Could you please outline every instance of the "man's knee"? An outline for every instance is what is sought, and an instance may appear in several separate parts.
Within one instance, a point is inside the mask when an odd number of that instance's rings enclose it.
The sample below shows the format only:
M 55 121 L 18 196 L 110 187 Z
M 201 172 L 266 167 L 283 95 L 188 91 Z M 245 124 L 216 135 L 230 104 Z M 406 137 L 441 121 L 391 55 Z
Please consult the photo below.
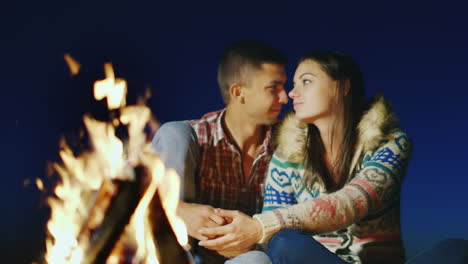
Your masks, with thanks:
M 195 181 L 194 177 L 199 157 L 199 149 L 197 136 L 193 128 L 185 122 L 181 121 L 176 121 L 163 124 L 156 133 L 152 141 L 152 147 L 161 158 L 167 168 L 173 168 L 181 178 L 181 198 L 187 201 L 192 201 L 195 197 Z
M 156 151 L 161 151 L 157 148 L 163 148 L 167 145 L 173 145 L 179 143 L 187 142 L 188 144 L 192 140 L 196 139 L 196 133 L 190 125 L 185 122 L 181 121 L 174 121 L 165 123 L 159 128 L 154 137 L 152 143 L 155 148 L 156 146 Z
M 191 126 L 185 122 L 181 121 L 176 121 L 163 124 L 158 130 L 155 135 L 152 141 L 152 146 L 155 151 L 160 155 L 164 162 L 171 162 L 167 159 L 172 158 L 170 159 L 184 158 L 188 155 L 194 156 L 198 156 L 198 140 L 197 136 L 195 132 Z

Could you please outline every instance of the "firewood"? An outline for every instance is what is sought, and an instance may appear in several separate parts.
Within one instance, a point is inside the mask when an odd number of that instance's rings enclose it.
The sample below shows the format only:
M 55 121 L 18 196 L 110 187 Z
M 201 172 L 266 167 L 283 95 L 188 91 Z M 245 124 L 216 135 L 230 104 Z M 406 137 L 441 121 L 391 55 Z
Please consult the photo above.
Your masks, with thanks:
M 161 202 L 159 191 L 156 192 L 150 204 L 150 212 L 151 226 L 155 243 L 159 253 L 159 258 L 160 264 L 170 264 L 174 263 L 187 264 L 193 264 L 194 261 L 190 253 L 181 246 L 178 242 L 175 234 L 170 224 Z

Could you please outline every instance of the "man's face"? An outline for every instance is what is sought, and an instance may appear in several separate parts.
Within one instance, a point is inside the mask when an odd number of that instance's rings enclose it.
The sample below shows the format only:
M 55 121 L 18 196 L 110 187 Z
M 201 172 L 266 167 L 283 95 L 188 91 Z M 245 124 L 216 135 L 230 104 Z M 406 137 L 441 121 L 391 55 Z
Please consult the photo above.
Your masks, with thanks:
M 247 115 L 258 122 L 259 124 L 268 125 L 277 122 L 277 118 L 282 108 L 282 105 L 289 101 L 284 88 L 286 81 L 286 75 L 283 65 L 271 63 L 263 63 L 260 68 L 252 72 L 248 83 L 243 89 L 245 102 L 243 106 Z

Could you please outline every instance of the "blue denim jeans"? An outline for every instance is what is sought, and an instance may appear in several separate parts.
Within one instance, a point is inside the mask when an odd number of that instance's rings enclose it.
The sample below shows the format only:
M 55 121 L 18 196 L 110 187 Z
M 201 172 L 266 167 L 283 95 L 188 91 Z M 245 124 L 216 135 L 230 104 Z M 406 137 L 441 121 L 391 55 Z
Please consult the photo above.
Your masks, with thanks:
M 280 264 L 293 263 L 297 264 L 306 263 L 341 264 L 346 264 L 346 262 L 330 251 L 314 239 L 308 234 L 296 229 L 284 229 L 273 236 L 268 244 L 266 252 L 273 264 Z
M 173 122 L 167 122 L 160 127 L 153 138 L 151 145 L 152 147 L 161 158 L 167 168 L 171 168 L 175 170 L 181 179 L 180 199 L 189 202 L 194 202 L 196 197 L 195 182 L 195 174 L 199 157 L 199 148 L 197 135 L 191 126 L 185 122 L 181 121 L 175 121 Z
M 272 238 L 268 244 L 266 252 L 273 264 L 286 263 L 305 263 L 342 264 L 347 263 L 328 250 L 309 235 L 297 229 L 286 229 L 279 232 Z M 417 255 L 406 262 L 406 264 L 468 264 L 468 241 L 461 239 L 446 239 L 437 244 L 433 247 Z

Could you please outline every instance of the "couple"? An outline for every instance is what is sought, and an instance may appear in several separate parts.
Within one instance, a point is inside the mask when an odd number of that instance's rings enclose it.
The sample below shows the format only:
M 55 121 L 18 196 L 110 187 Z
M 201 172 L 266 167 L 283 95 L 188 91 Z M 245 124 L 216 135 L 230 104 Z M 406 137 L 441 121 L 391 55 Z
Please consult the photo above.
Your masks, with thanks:
M 259 41 L 241 41 L 228 46 L 221 59 L 218 70 L 218 82 L 226 105 L 226 109 L 206 114 L 199 120 L 165 123 L 155 135 L 152 144 L 168 167 L 176 169 L 183 182 L 178 214 L 185 221 L 190 236 L 197 241 L 193 250 L 206 263 L 271 263 L 403 263 L 405 258 L 400 232 L 399 209 L 401 185 L 411 152 L 411 143 L 406 133 L 398 129 L 398 122 L 383 97 L 377 96 L 369 102 L 365 101 L 364 83 L 360 69 L 352 57 L 337 52 L 321 51 L 306 53 L 299 61 L 293 77 L 294 88 L 287 94 L 285 90 L 286 76 L 284 68 L 287 60 L 279 51 Z M 289 114 L 280 124 L 275 125 L 283 104 L 288 102 L 288 96 L 293 100 L 295 114 Z M 254 249 L 264 248 L 265 253 Z

